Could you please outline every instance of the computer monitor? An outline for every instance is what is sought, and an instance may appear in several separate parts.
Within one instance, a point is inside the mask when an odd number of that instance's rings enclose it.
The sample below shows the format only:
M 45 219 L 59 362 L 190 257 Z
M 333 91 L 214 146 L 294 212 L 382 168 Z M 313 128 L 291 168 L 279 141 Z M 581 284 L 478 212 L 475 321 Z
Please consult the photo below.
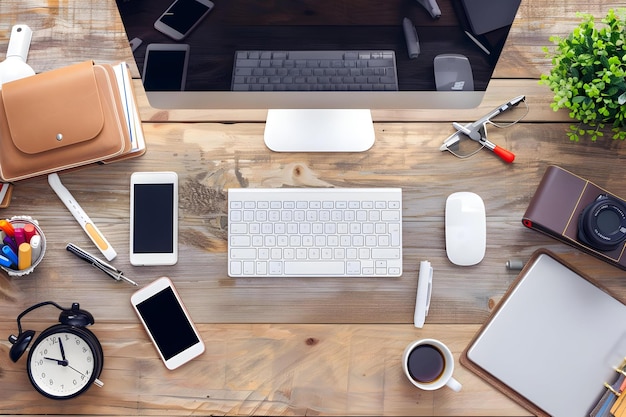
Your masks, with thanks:
M 170 9 L 174 0 L 116 0 L 129 40 L 138 39 L 133 42 L 134 54 L 150 104 L 155 108 L 228 109 L 268 109 L 265 138 L 269 148 L 278 151 L 365 151 L 375 141 L 370 109 L 405 109 L 426 108 L 441 109 L 472 108 L 479 105 L 489 82 L 521 0 L 338 0 L 213 0 L 210 11 L 181 39 L 155 29 L 155 22 L 161 19 L 176 27 L 176 19 L 191 18 L 191 23 L 179 31 L 185 32 L 208 7 L 193 3 L 199 0 L 182 0 Z M 397 91 L 233 91 L 231 86 L 236 51 L 242 50 L 383 50 L 395 52 Z M 165 49 L 176 49 L 185 71 L 174 68 L 168 77 L 184 79 L 162 84 L 149 82 L 144 66 L 153 68 L 163 77 L 174 63 L 174 59 L 160 57 L 151 44 L 165 44 Z M 152 66 L 143 64 L 150 61 L 160 63 Z

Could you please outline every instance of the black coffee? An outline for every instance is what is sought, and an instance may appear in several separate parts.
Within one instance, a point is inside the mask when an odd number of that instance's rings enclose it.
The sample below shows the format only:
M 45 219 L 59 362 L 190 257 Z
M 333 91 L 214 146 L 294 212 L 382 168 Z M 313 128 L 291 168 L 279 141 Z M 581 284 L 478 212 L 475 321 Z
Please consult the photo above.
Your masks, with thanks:
M 414 380 L 423 383 L 429 383 L 438 379 L 443 372 L 445 363 L 444 357 L 441 351 L 432 345 L 424 344 L 425 345 L 420 345 L 411 351 L 408 357 L 408 367 L 409 373 Z

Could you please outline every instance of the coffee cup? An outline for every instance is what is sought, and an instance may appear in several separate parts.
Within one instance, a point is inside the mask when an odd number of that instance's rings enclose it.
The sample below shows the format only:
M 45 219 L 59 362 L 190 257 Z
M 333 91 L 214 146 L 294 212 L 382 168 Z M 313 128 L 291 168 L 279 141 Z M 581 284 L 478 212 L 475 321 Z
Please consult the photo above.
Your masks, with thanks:
M 422 339 L 413 342 L 407 346 L 403 354 L 402 361 L 403 371 L 411 383 L 417 387 L 424 390 L 435 390 L 445 386 L 457 392 L 461 390 L 462 386 L 457 380 L 453 378 L 454 364 L 454 359 L 450 350 L 445 344 L 440 341 L 433 339 Z

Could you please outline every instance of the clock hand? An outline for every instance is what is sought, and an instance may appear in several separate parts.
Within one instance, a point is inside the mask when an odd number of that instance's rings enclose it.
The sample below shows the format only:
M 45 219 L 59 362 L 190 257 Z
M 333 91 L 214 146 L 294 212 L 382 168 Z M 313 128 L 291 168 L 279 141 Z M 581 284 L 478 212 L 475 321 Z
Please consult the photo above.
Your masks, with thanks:
M 92 382 L 99 387 L 101 387 L 105 384 L 102 381 L 97 378 Z M 68 363 L 68 367 L 78 373 L 82 376 L 86 378 L 87 378 L 87 376 L 81 372 L 70 365 Z
M 61 360 L 53 358 L 48 357 L 44 357 L 45 360 L 55 361 L 59 365 L 68 367 L 79 374 L 84 377 L 88 377 L 86 375 L 77 369 L 69 365 L 69 361 L 65 359 Z
M 70 365 L 69 366 L 69 361 L 65 359 L 61 360 L 53 358 L 48 357 L 44 357 L 45 361 L 46 360 L 56 361 L 58 365 L 66 366 L 83 376 L 85 377 L 87 376 L 75 368 Z
M 66 361 L 65 353 L 63 345 L 61 338 L 62 337 L 58 337 L 59 342 L 60 350 L 62 357 L 63 360 Z
M 48 360 L 57 362 L 58 365 L 64 366 L 68 366 L 69 364 L 70 363 L 66 360 L 65 359 L 61 360 L 53 358 L 48 357 L 44 357 L 45 360 Z
M 86 377 L 87 376 L 75 368 L 68 364 L 68 367 L 78 373 L 82 376 Z

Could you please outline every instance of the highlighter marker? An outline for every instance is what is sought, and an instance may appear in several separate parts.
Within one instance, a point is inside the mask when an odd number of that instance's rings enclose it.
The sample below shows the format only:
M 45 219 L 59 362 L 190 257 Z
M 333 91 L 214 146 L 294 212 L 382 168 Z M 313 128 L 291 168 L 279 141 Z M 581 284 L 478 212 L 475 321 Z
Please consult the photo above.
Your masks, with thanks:
M 26 231 L 22 228 L 15 228 L 14 231 L 14 240 L 19 249 L 19 247 L 22 243 L 27 242 L 25 232 Z
M 25 235 L 26 242 L 30 242 L 31 239 L 37 232 L 34 225 L 28 223 L 26 224 L 25 224 L 23 228 Z
M 100 231 L 91 220 L 81 207 L 75 200 L 67 188 L 61 182 L 57 173 L 48 174 L 48 180 L 49 184 L 77 221 L 96 246 L 109 261 L 113 260 L 117 255 L 115 251 Z
M 24 270 L 30 267 L 32 261 L 31 256 L 32 258 L 32 252 L 31 245 L 25 242 L 20 244 L 18 249 L 19 253 L 18 254 L 18 270 Z
M 18 259 L 16 253 L 7 245 L 3 246 L 1 252 L 2 250 L 3 255 L 11 261 L 12 265 L 18 265 Z
M 4 256 L 0 255 L 0 266 L 1 266 L 5 267 L 10 268 L 12 264 L 10 260 Z
M 0 220 L 0 229 L 1 229 L 5 232 L 7 236 L 13 237 L 14 235 L 14 229 L 12 225 L 9 221 L 5 220 Z
M 5 245 L 10 247 L 13 251 L 17 251 L 17 247 L 14 240 L 11 237 L 7 236 L 3 239 L 3 242 Z
M 32 237 L 30 242 L 31 250 L 31 263 L 35 263 L 39 258 L 41 253 L 41 236 L 37 234 Z

